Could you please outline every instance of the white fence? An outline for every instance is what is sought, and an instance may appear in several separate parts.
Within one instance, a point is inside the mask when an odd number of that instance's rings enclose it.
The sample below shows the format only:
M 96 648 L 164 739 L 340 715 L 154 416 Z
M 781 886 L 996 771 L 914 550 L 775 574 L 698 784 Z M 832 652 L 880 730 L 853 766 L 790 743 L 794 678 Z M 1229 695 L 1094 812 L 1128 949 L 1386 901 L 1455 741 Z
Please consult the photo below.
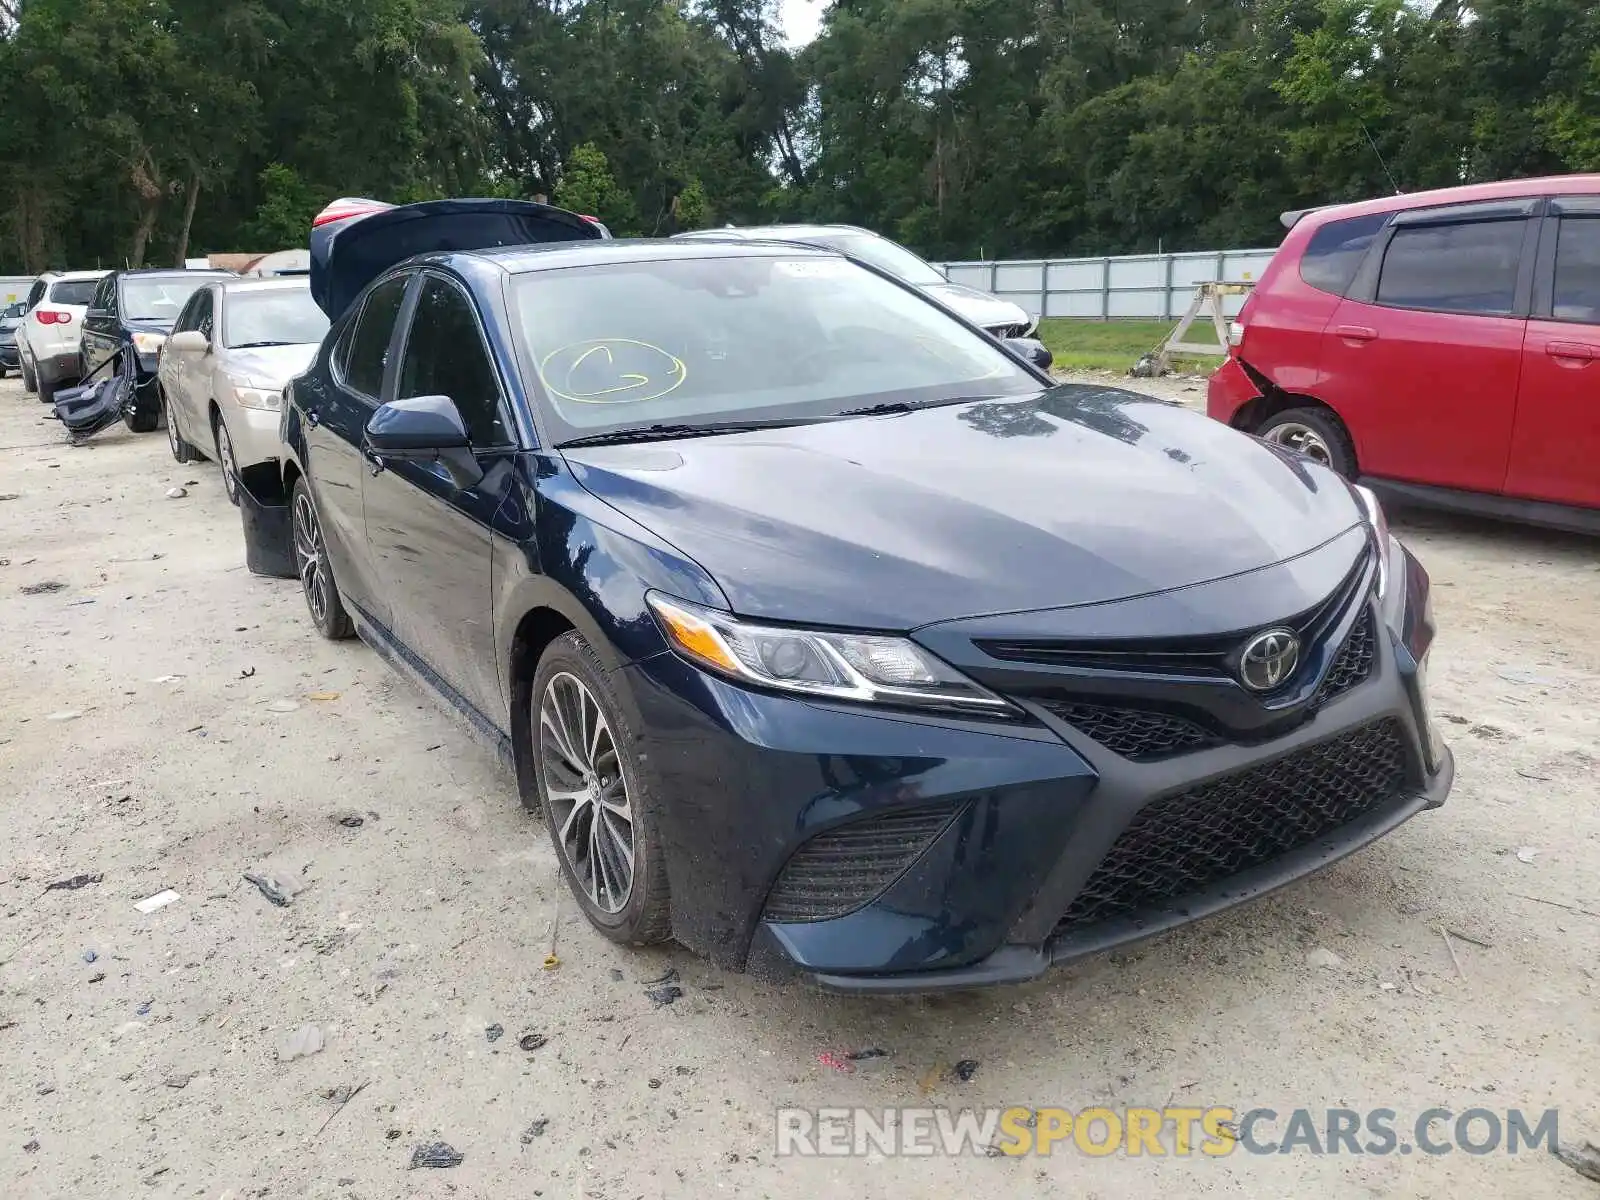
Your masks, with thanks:
M 965 262 L 938 264 L 949 281 L 992 293 L 1017 304 L 1036 316 L 1098 319 L 1139 318 L 1177 321 L 1189 307 L 1197 284 L 1214 281 L 1239 282 L 1257 280 L 1275 252 L 1271 248 L 1094 258 Z M 1228 297 L 1228 314 L 1235 314 L 1245 298 Z

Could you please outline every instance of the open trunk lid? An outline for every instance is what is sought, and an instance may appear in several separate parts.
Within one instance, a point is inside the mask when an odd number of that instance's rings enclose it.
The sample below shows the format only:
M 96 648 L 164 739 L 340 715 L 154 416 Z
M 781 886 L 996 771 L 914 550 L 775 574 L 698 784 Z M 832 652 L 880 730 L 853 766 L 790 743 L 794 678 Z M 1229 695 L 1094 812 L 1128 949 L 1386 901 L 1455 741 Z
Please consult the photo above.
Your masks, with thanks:
M 314 220 L 310 241 L 310 287 L 314 299 L 332 321 L 337 319 L 368 283 L 391 266 L 415 255 L 434 252 L 482 250 L 495 247 L 605 238 L 610 234 L 597 221 L 559 208 L 527 201 L 481 198 L 448 199 L 395 206 L 372 200 L 346 198 L 333 202 Z

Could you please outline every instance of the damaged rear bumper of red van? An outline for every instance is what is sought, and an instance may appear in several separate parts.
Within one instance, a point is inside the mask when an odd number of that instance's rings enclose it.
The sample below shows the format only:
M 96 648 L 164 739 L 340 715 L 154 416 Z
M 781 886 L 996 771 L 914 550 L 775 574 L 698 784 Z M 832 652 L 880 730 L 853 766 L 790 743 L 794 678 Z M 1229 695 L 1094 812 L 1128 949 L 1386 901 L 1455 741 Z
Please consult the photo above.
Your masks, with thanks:
M 1210 417 L 1229 425 L 1234 425 L 1236 415 L 1247 403 L 1260 397 L 1262 393 L 1238 358 L 1230 355 L 1209 379 L 1207 397 L 1207 412 Z

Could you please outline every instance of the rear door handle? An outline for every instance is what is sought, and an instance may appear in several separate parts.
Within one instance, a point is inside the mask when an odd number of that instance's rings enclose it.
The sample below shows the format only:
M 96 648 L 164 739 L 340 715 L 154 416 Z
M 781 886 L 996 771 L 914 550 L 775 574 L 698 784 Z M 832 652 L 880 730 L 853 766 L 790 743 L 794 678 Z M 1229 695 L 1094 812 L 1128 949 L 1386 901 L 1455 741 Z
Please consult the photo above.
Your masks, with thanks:
M 1545 348 L 1547 355 L 1555 359 L 1585 362 L 1591 361 L 1600 356 L 1600 351 L 1595 347 L 1579 343 L 1559 341 L 1550 341 Z
M 317 409 L 307 407 L 304 411 L 304 417 L 307 424 L 313 427 L 320 425 L 320 415 Z
M 1340 338 L 1351 341 L 1362 342 L 1369 342 L 1378 339 L 1378 331 L 1369 327 L 1341 325 L 1335 331 Z

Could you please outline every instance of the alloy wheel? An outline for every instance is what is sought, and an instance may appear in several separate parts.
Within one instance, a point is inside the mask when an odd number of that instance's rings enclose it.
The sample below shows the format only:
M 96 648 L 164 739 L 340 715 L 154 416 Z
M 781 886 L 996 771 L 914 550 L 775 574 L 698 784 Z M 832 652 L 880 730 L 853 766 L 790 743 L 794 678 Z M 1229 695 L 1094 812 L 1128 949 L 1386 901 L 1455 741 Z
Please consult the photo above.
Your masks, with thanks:
M 329 608 L 330 585 L 326 563 L 324 543 L 315 509 L 308 493 L 302 491 L 295 499 L 293 519 L 293 538 L 297 564 L 303 590 L 314 620 L 321 626 L 326 621 Z
M 538 708 L 540 761 L 547 815 L 572 875 L 598 910 L 615 915 L 625 907 L 633 890 L 636 862 L 633 814 L 612 731 L 592 691 L 573 674 L 562 672 L 549 678 Z
M 170 449 L 174 460 L 182 461 L 182 452 L 181 437 L 177 427 L 174 411 L 163 390 L 162 398 Z
M 219 416 L 216 427 L 216 439 L 218 451 L 219 466 L 222 473 L 226 497 L 237 506 L 239 502 L 239 476 L 233 446 L 225 423 Z
M 1333 466 L 1333 457 L 1331 449 L 1319 433 L 1308 426 L 1297 422 L 1289 422 L 1278 426 L 1263 435 L 1266 441 L 1283 446 L 1313 460 L 1328 466 Z

